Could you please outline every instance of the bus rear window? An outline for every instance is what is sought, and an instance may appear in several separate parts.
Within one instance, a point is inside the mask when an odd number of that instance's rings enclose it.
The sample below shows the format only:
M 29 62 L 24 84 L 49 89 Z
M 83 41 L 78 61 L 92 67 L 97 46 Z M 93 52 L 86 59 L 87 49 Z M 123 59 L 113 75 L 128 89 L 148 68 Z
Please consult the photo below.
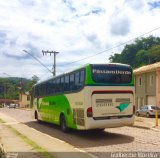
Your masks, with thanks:
M 93 81 L 99 83 L 114 83 L 112 84 L 116 83 L 119 84 L 130 83 L 132 80 L 132 68 L 129 66 L 119 65 L 108 64 L 104 65 L 91 65 L 92 77 Z

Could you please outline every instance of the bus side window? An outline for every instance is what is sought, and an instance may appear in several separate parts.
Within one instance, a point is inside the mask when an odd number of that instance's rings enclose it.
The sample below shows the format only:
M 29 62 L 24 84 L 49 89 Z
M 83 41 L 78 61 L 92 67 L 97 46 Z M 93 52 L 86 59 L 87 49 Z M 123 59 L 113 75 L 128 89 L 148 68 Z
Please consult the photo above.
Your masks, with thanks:
M 51 94 L 52 82 L 52 80 L 48 80 L 50 81 L 46 82 L 46 94 L 49 95 Z
M 43 86 L 44 88 L 43 83 L 40 87 L 40 96 L 43 96 Z
M 74 73 L 70 74 L 70 85 L 69 89 L 70 91 L 74 90 L 74 84 L 75 86 L 74 79 Z
M 52 94 L 52 90 L 53 80 L 50 80 L 47 85 L 48 93 L 48 94 Z
M 55 79 L 52 79 L 51 92 L 51 94 L 54 94 L 56 89 L 56 84 Z
M 34 89 L 34 97 L 37 97 L 37 86 L 35 86 Z
M 44 83 L 43 86 L 43 90 L 42 88 L 43 94 L 43 96 L 47 95 L 47 83 Z
M 36 91 L 36 96 L 39 97 L 39 86 L 37 86 Z
M 50 81 L 49 81 L 45 83 L 46 91 L 45 95 L 49 95 L 50 91 L 49 93 L 50 89 L 50 86 L 49 88 Z
M 64 77 L 65 76 L 61 77 L 60 88 L 60 92 L 63 92 L 64 90 Z
M 40 85 L 38 85 L 37 88 L 37 97 L 41 96 L 40 95 Z
M 81 70 L 80 73 L 80 83 L 83 84 L 84 84 L 84 79 L 85 77 L 84 70 Z
M 69 75 L 66 75 L 65 78 L 64 90 L 65 92 L 69 91 Z
M 75 75 L 75 85 L 74 90 L 78 90 L 80 87 L 80 83 L 79 85 L 80 81 L 80 77 L 79 72 L 76 72 Z
M 41 85 L 38 85 L 37 90 L 38 97 L 40 97 L 41 93 Z
M 39 98 L 40 94 L 40 86 L 41 85 L 37 86 L 37 95 Z
M 56 82 L 55 92 L 58 93 L 60 92 L 60 78 L 58 78 L 57 77 Z
M 41 96 L 44 96 L 44 91 L 45 87 L 44 89 L 44 84 L 42 84 L 41 87 Z
M 47 95 L 46 94 L 46 83 L 44 83 L 43 86 L 43 96 Z

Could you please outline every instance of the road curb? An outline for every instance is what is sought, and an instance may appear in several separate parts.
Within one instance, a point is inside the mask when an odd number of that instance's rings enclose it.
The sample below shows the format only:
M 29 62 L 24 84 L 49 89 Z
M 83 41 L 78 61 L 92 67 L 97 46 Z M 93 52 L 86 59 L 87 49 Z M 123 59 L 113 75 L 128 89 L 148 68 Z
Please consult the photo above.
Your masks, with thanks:
M 156 131 L 160 132 L 160 127 L 152 127 L 151 129 L 155 131 Z
M 9 123 L 12 128 L 20 133 L 37 144 L 48 152 L 54 153 L 53 154 L 54 157 L 62 158 L 64 157 L 64 153 L 70 153 L 65 155 L 65 158 L 69 158 L 71 157 L 70 154 L 71 152 L 71 155 L 75 153 L 77 154 L 76 157 L 79 158 L 96 158 L 98 157 L 94 155 L 90 153 L 89 153 L 84 150 L 79 149 L 72 145 L 66 142 L 54 137 L 49 136 L 48 134 L 44 134 L 38 130 L 35 129 L 17 121 L 13 118 L 4 114 L 2 114 L 2 117 L 7 124 Z
M 144 129 L 148 129 L 148 130 L 152 128 L 148 127 L 142 126 L 137 125 L 133 125 L 132 127 Z
M 15 109 L 21 110 L 32 111 L 34 109 L 24 108 L 17 108 Z
M 160 132 L 158 131 L 160 131 L 160 126 L 155 126 L 155 123 L 154 122 L 146 121 L 142 119 L 137 119 L 136 121 L 135 119 L 135 124 L 137 125 L 134 125 L 135 127 L 145 129 L 150 129 L 156 131 Z M 142 125 L 143 122 L 144 125 Z

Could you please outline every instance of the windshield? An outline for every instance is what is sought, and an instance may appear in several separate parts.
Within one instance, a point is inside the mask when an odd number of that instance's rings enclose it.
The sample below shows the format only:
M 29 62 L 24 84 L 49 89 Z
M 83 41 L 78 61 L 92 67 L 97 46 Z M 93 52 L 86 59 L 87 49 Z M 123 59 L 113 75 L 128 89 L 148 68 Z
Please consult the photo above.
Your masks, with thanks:
M 93 78 L 94 82 L 101 83 L 130 83 L 132 80 L 132 68 L 130 66 L 120 65 L 112 64 L 98 65 L 94 64 L 96 65 L 91 65 L 92 76 L 92 80 Z
M 150 107 L 154 110 L 160 110 L 160 108 L 156 106 L 152 106 Z

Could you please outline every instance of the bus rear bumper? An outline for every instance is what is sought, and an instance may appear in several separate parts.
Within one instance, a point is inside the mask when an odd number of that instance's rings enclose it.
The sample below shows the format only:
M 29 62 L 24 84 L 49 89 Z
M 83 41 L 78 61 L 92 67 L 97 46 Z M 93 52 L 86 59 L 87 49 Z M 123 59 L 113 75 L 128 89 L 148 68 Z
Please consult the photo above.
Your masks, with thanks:
M 108 128 L 112 128 L 126 126 L 133 126 L 134 122 L 134 117 L 135 119 L 134 114 L 133 116 L 129 118 L 125 118 L 111 119 L 107 119 L 99 120 L 101 119 L 95 120 L 92 118 L 88 118 L 86 121 L 86 130 L 91 129 L 99 129 Z

